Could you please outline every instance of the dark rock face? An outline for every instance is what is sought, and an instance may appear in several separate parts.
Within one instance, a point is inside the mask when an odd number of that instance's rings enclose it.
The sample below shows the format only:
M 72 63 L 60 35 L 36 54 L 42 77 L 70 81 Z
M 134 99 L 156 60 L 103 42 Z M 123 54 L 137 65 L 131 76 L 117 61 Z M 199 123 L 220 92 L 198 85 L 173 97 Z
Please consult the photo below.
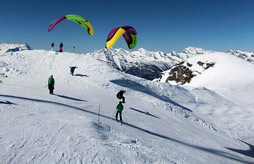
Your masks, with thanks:
M 212 63 L 204 63 L 200 61 L 197 62 L 198 65 L 204 67 L 202 68 L 207 69 L 214 66 L 215 63 L 211 62 Z
M 139 77 L 149 80 L 153 80 L 160 77 L 161 72 L 165 71 L 170 69 L 171 65 L 167 64 L 166 62 L 164 63 L 156 64 L 138 63 L 133 64 L 129 63 L 128 62 L 128 66 L 123 64 L 120 69 L 119 66 L 115 63 L 113 62 L 109 63 L 109 64 L 118 70 L 125 72 L 125 73 L 133 75 Z
M 17 48 L 10 49 L 6 51 L 6 53 L 11 52 L 15 52 L 20 51 L 20 48 L 19 47 L 15 47 Z
M 178 64 L 174 66 L 170 69 L 169 76 L 166 81 L 166 82 L 171 81 L 175 81 L 176 83 L 180 83 L 182 85 L 186 83 L 190 83 L 191 79 L 195 76 L 196 76 L 192 70 L 191 71 L 192 64 L 191 64 L 187 62 L 183 61 Z M 205 69 L 205 70 L 210 68 L 211 67 L 212 67 L 216 64 L 212 62 L 210 63 L 204 63 L 200 61 L 198 61 L 197 64 Z
M 174 66 L 171 70 L 169 74 L 170 74 L 170 75 L 166 81 L 166 82 L 171 81 L 175 81 L 177 83 L 181 83 L 182 85 L 186 83 L 187 82 L 189 83 L 191 81 L 192 77 L 194 77 L 195 76 L 191 70 L 187 67 L 183 65 L 177 64 L 179 65 Z
M 129 74 L 143 78 L 150 80 L 152 80 L 156 78 L 159 78 L 161 72 L 166 70 L 169 68 L 167 67 L 159 68 L 158 66 L 154 65 L 143 64 L 139 66 L 133 66 L 128 69 L 129 70 L 124 71 Z

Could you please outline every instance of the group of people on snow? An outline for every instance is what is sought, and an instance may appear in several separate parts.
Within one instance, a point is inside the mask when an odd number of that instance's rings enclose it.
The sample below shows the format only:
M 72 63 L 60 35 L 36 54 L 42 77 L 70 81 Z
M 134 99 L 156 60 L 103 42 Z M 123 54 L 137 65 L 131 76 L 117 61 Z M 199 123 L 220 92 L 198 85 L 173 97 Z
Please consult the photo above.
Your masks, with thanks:
M 53 77 L 53 75 L 51 75 L 48 80 L 48 85 L 49 93 L 52 94 L 53 94 L 54 87 L 55 81 Z M 70 73 L 73 77 L 74 73 L 74 70 L 79 67 L 74 66 L 70 66 Z
M 120 116 L 120 120 L 122 123 L 122 115 L 123 107 L 124 109 L 123 103 L 125 103 L 125 97 L 123 95 L 126 91 L 121 89 L 117 94 L 116 97 L 121 100 L 118 104 L 116 108 L 117 110 L 115 117 L 115 118 L 118 122 L 118 115 Z M 54 90 L 55 80 L 53 77 L 53 75 L 51 75 L 48 80 L 48 86 L 49 92 L 50 94 L 54 94 Z M 70 66 L 70 73 L 73 77 L 74 73 L 74 70 L 79 67 L 75 66 Z M 59 48 L 60 46 L 59 52 L 63 52 L 63 44 L 61 41 Z M 54 42 L 52 42 L 51 47 L 52 52 L 54 49 Z
M 122 101 L 119 101 L 119 102 L 116 108 L 117 110 L 115 117 L 115 118 L 118 122 L 118 114 L 120 117 L 120 122 L 122 122 L 122 115 L 123 107 L 124 109 L 123 103 L 125 103 L 125 97 L 123 95 L 126 91 L 121 89 L 117 94 L 116 97 Z M 48 85 L 49 93 L 53 95 L 54 94 L 53 90 L 54 92 L 55 78 L 54 80 L 53 75 L 51 75 L 48 80 Z M 71 69 L 71 74 L 73 75 L 75 68 L 78 68 L 76 67 L 70 67 Z
M 59 46 L 60 50 L 59 48 L 59 52 L 63 52 L 63 43 L 61 42 Z M 55 50 L 54 49 L 54 42 L 52 42 L 51 47 L 51 51 Z

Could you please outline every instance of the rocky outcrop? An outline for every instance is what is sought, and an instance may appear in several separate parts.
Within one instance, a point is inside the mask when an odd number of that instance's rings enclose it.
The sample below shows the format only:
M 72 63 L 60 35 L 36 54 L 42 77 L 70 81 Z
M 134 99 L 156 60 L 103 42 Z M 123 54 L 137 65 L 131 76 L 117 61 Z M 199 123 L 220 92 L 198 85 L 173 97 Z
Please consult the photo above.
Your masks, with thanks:
M 207 69 L 214 66 L 215 63 L 214 62 L 208 63 L 204 63 L 200 61 L 197 62 L 198 65 L 204 67 L 202 68 Z
M 195 71 L 194 72 L 192 68 L 193 64 L 191 64 L 185 61 L 181 62 L 172 67 L 168 73 L 169 75 L 165 82 L 173 81 L 182 85 L 186 83 L 190 83 L 191 79 L 195 76 L 196 76 L 197 73 L 200 74 L 200 72 Z M 213 62 L 204 62 L 198 61 L 196 64 L 206 70 L 207 69 L 214 66 L 216 64 Z
M 171 69 L 170 68 L 169 76 L 166 81 L 166 82 L 171 81 L 175 81 L 176 83 L 185 84 L 187 82 L 189 83 L 191 81 L 192 77 L 194 77 L 193 73 L 189 68 L 185 66 L 180 63 L 178 64 Z

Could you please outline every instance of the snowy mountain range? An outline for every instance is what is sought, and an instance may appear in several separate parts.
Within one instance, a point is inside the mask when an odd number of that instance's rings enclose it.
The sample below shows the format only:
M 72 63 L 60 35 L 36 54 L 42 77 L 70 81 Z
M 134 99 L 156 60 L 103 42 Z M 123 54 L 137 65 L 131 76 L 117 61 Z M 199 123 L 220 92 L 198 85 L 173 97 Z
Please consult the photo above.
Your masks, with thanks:
M 169 53 L 158 52 L 154 52 L 148 51 L 142 48 L 141 48 L 136 51 L 131 52 L 123 49 L 104 49 L 92 52 L 86 54 L 92 56 L 98 59 L 106 62 L 115 68 L 129 74 L 144 78 L 149 80 L 153 80 L 160 77 L 162 72 L 167 71 L 175 65 L 190 58 L 195 56 L 202 55 L 215 52 L 215 51 L 201 49 L 201 48 L 188 47 L 181 52 L 177 53 L 173 51 Z M 231 50 L 224 53 L 233 55 L 250 62 L 254 64 L 254 52 L 246 52 L 238 50 Z
M 159 77 L 160 73 L 161 72 L 169 69 L 174 63 L 169 56 L 168 56 L 162 52 L 151 52 L 146 50 L 142 48 L 141 48 L 137 51 L 129 52 L 129 51 L 122 49 L 104 49 L 96 51 L 89 53 L 86 54 L 94 57 L 99 60 L 107 62 L 110 65 L 117 69 L 127 73 L 130 74 L 147 79 L 152 80 Z
M 117 69 L 129 74 L 151 80 L 161 77 L 161 72 L 167 71 L 175 65 L 190 58 L 198 55 L 202 55 L 207 53 L 216 52 L 209 50 L 205 50 L 201 48 L 188 47 L 181 52 L 177 53 L 173 51 L 169 53 L 157 52 L 148 51 L 143 48 L 141 48 L 136 51 L 131 52 L 123 49 L 103 49 L 88 53 L 85 55 L 91 55 L 97 59 L 105 62 Z M 4 44 L 0 44 L 0 53 L 8 52 L 12 52 L 26 50 L 32 50 L 28 44 L 22 44 L 6 43 Z M 254 52 L 246 52 L 238 50 L 230 50 L 224 53 L 233 55 L 250 62 L 254 64 Z
M 254 66 L 249 59 L 252 53 L 224 52 L 207 51 L 199 48 L 187 48 L 180 53 L 172 52 L 168 54 L 160 52 L 152 52 L 142 49 L 131 52 L 121 49 L 100 50 L 85 54 L 79 54 L 66 52 L 60 53 L 43 50 L 32 50 L 28 47 L 18 50 L 8 44 L 0 44 L 0 89 L 0 163 L 132 163 L 139 164 L 147 163 L 194 164 L 213 163 L 218 164 L 225 163 L 236 164 L 245 163 L 249 164 L 254 163 L 253 147 L 254 111 L 254 102 L 253 97 L 254 85 L 253 70 Z M 160 68 L 172 67 L 180 62 L 189 67 L 197 75 L 188 83 L 181 85 L 148 80 L 124 73 L 135 65 L 149 64 L 151 63 Z M 127 91 L 124 95 L 126 99 L 123 112 L 123 124 L 115 121 L 116 106 L 119 101 L 115 95 L 121 88 Z M 47 88 L 47 83 L 49 75 L 53 75 L 56 81 L 54 95 L 49 95 Z M 76 65 L 75 75 L 71 76 L 68 69 L 72 65 Z M 207 64 L 198 64 L 198 62 L 206 63 L 211 62 L 216 63 L 206 70 Z M 246 54 L 244 60 L 238 57 L 239 54 Z M 23 46 L 16 44 L 17 47 Z

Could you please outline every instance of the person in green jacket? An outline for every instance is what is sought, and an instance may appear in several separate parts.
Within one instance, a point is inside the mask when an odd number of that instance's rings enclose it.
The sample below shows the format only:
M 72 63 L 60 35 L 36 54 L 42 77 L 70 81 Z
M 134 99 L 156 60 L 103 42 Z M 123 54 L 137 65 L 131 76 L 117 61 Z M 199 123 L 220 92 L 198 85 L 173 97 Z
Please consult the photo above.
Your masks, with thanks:
M 53 75 L 51 75 L 48 80 L 48 85 L 49 93 L 52 94 L 53 94 L 54 87 L 55 81 L 53 77 Z
M 121 100 L 120 102 L 119 100 L 119 103 L 116 108 L 117 110 L 115 117 L 116 120 L 118 120 L 118 112 L 120 115 L 120 121 L 122 121 L 122 111 L 124 107 Z

